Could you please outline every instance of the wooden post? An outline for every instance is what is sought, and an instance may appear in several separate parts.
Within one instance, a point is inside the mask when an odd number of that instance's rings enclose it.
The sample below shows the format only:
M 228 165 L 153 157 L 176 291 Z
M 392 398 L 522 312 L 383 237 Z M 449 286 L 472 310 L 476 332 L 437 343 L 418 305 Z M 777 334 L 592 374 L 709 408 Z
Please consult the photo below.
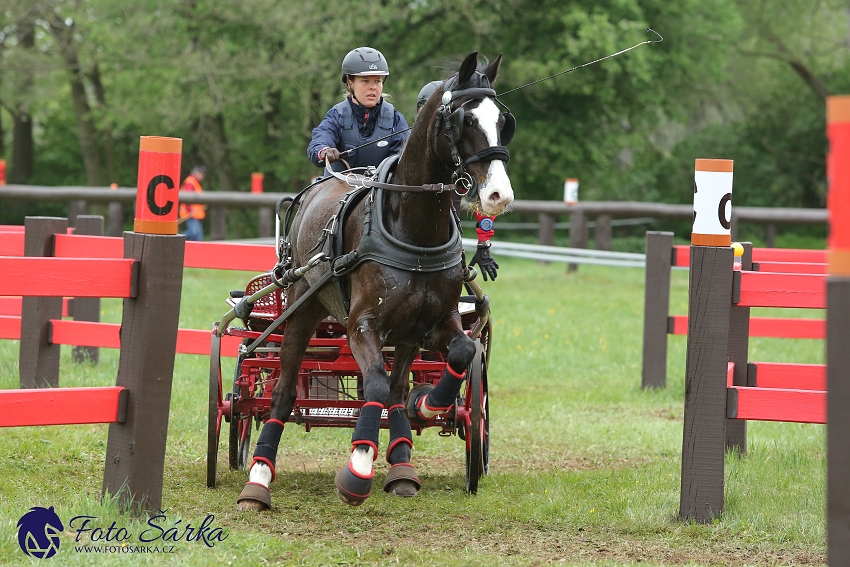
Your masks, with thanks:
M 107 236 L 120 237 L 123 233 L 123 204 L 120 202 L 111 202 L 108 204 L 107 215 Z
M 210 222 L 211 226 L 210 231 L 210 240 L 226 240 L 226 209 L 220 206 L 210 207 Z
M 538 218 L 538 227 L 539 245 L 550 246 L 554 245 L 555 221 L 555 216 L 548 213 L 539 213 Z
M 21 388 L 58 387 L 59 379 L 60 345 L 48 342 L 49 320 L 62 318 L 62 297 L 24 297 L 22 301 L 19 370 Z M 25 217 L 25 246 L 24 255 L 30 257 L 53 256 L 54 244 L 54 234 L 67 232 L 68 219 L 47 217 Z
M 76 226 L 76 217 L 82 215 L 86 215 L 87 211 L 87 202 L 84 200 L 75 200 L 69 202 L 68 215 L 68 222 L 71 227 Z
M 125 299 L 121 331 L 121 348 L 116 385 L 125 387 L 130 391 L 126 422 L 110 424 L 108 437 L 103 487 L 103 493 L 118 496 L 122 504 L 131 504 L 135 509 L 158 510 L 162 504 L 162 484 L 181 294 L 185 238 L 181 235 L 161 235 L 128 233 L 124 235 L 125 257 L 141 261 L 137 297 Z
M 258 212 L 258 234 L 259 238 L 268 238 L 273 236 L 273 224 L 274 210 L 270 207 L 261 207 Z
M 766 248 L 775 248 L 776 230 L 776 226 L 773 222 L 766 225 L 765 244 Z
M 689 285 L 688 333 L 685 387 L 685 400 L 680 507 L 680 517 L 708 523 L 721 514 L 724 503 L 724 462 L 725 450 L 727 351 L 733 271 L 733 253 L 731 247 L 691 246 L 691 261 Z
M 850 109 L 850 96 L 832 96 L 827 98 L 826 118 L 829 149 L 827 160 L 828 193 L 827 200 L 830 222 L 828 245 L 827 314 L 827 344 L 826 348 L 827 370 L 827 526 L 828 566 L 833 567 L 850 565 L 850 484 L 847 480 L 850 469 L 850 368 L 850 222 Z
M 666 386 L 667 340 L 670 287 L 673 244 L 673 233 L 665 232 L 647 231 L 646 236 L 646 253 L 644 319 L 643 345 L 642 388 L 662 388 Z
M 724 474 L 728 350 L 733 284 L 733 252 L 730 233 L 733 164 L 732 160 L 714 159 L 697 159 L 695 163 L 694 204 L 694 222 L 691 237 L 687 350 L 680 506 L 680 518 L 706 523 L 721 515 L 724 504 Z
M 586 216 L 581 208 L 575 208 L 570 215 L 570 231 L 569 246 L 572 248 L 581 248 L 583 249 L 587 247 L 587 223 Z M 568 263 L 568 272 L 575 272 L 578 268 L 578 264 L 572 263 Z
M 75 321 L 85 321 L 96 322 L 100 321 L 100 310 L 101 302 L 100 298 L 74 298 L 71 315 Z M 81 215 L 76 218 L 75 234 L 101 236 L 103 235 L 104 218 L 100 216 Z M 89 347 L 73 346 L 73 356 L 76 362 L 80 363 L 89 360 L 96 364 L 99 362 L 99 347 Z
M 611 215 L 605 214 L 597 216 L 594 235 L 595 241 L 595 246 L 597 250 L 612 250 L 612 243 L 613 239 L 612 228 Z
M 727 349 L 729 361 L 735 363 L 733 379 L 733 384 L 737 386 L 747 386 L 747 373 L 750 307 L 742 307 L 732 304 L 731 306 Z M 729 419 L 726 424 L 726 448 L 733 450 L 739 454 L 746 454 L 747 422 L 743 420 Z M 741 260 L 741 270 L 747 271 L 752 270 L 752 243 L 746 242 L 742 244 L 744 251 Z M 736 272 L 732 277 L 739 277 L 740 272 Z

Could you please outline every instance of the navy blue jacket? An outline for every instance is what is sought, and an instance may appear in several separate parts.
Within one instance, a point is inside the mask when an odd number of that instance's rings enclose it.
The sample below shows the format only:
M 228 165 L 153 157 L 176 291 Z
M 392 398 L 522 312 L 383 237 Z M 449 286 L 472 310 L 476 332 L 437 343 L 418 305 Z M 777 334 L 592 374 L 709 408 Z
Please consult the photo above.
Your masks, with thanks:
M 334 147 L 341 152 L 361 145 L 371 140 L 386 136 L 394 132 L 398 133 L 381 141 L 364 147 L 348 155 L 341 156 L 352 167 L 377 166 L 383 159 L 391 155 L 400 153 L 407 138 L 409 132 L 400 132 L 408 127 L 405 118 L 390 103 L 383 100 L 371 110 L 353 102 L 348 96 L 346 100 L 336 105 L 329 110 L 324 119 L 312 132 L 312 140 L 307 149 L 308 158 L 316 165 L 320 167 L 318 152 L 325 147 Z M 368 110 L 369 116 L 364 124 L 363 118 Z

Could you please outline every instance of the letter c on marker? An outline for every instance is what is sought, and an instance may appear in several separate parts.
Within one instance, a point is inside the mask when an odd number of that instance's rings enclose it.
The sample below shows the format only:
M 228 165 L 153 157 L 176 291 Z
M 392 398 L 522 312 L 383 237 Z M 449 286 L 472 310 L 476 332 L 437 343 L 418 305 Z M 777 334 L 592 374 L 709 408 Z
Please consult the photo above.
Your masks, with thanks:
M 718 218 L 720 223 L 724 229 L 730 229 L 730 219 L 726 219 L 726 204 L 730 201 L 732 197 L 731 193 L 726 193 L 720 201 L 718 211 Z
M 168 189 L 174 189 L 174 183 L 171 177 L 164 175 L 157 175 L 151 179 L 147 189 L 147 202 L 149 210 L 156 215 L 161 216 L 167 215 L 173 208 L 173 201 L 167 201 L 165 205 L 161 207 L 156 203 L 155 196 L 157 187 L 161 184 L 165 184 Z

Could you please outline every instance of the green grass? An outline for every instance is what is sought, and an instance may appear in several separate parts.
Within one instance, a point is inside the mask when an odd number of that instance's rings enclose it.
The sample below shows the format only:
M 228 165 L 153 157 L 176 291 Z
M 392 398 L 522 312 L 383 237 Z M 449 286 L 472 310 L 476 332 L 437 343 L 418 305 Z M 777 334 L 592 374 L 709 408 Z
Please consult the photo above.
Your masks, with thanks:
M 825 434 L 824 426 L 758 422 L 749 424 L 747 457 L 726 456 L 726 513 L 710 526 L 678 522 L 686 337 L 669 337 L 667 389 L 651 391 L 640 390 L 644 270 L 585 266 L 569 276 L 563 266 L 500 257 L 499 280 L 482 284 L 490 297 L 496 325 L 489 374 L 491 409 L 491 472 L 472 498 L 464 493 L 464 443 L 456 437 L 442 438 L 432 429 L 415 438 L 414 462 L 424 485 L 415 499 L 392 498 L 379 490 L 387 465 L 379 458 L 373 497 L 357 509 L 338 501 L 332 475 L 347 461 L 350 430 L 286 428 L 279 453 L 279 477 L 272 485 L 275 509 L 261 514 L 235 512 L 235 500 L 247 474 L 226 471 L 226 438 L 222 441 L 217 489 L 205 488 L 208 359 L 200 356 L 176 356 L 163 499 L 170 520 L 199 524 L 209 513 L 229 537 L 211 549 L 199 543 L 178 543 L 174 555 L 81 554 L 73 551 L 73 533 L 66 531 L 56 563 L 64 565 L 160 564 L 203 565 L 279 564 L 284 565 L 537 565 L 555 563 L 574 565 L 825 565 L 824 516 Z M 4 564 L 40 564 L 25 557 L 17 546 L 15 522 L 32 506 L 54 506 L 63 522 L 76 515 L 92 515 L 105 527 L 113 521 L 138 534 L 146 521 L 121 512 L 114 502 L 100 503 L 107 425 L 5 429 L 0 436 L 0 552 Z M 206 328 L 224 312 L 227 290 L 244 287 L 250 274 L 187 270 L 180 319 L 182 327 Z M 751 339 L 751 360 L 823 363 L 823 341 Z M 60 382 L 62 386 L 114 384 L 118 352 L 102 349 L 100 366 L 73 364 L 69 347 L 63 347 Z M 0 340 L 0 388 L 17 388 L 18 342 Z M 671 313 L 687 314 L 687 271 L 673 271 Z M 120 301 L 103 301 L 103 321 L 120 321 Z M 225 359 L 225 376 L 232 370 L 232 359 Z

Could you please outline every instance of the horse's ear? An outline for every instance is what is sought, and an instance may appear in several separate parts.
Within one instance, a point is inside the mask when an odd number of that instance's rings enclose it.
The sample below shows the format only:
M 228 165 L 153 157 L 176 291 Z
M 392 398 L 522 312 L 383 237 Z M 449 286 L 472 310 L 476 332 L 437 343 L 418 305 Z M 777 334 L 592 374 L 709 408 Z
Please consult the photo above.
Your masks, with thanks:
M 478 52 L 476 51 L 466 56 L 459 69 L 458 74 L 457 86 L 463 85 L 471 78 L 477 67 L 477 60 Z
M 488 79 L 491 85 L 495 83 L 502 58 L 502 54 L 501 54 L 485 69 L 484 74 Z

